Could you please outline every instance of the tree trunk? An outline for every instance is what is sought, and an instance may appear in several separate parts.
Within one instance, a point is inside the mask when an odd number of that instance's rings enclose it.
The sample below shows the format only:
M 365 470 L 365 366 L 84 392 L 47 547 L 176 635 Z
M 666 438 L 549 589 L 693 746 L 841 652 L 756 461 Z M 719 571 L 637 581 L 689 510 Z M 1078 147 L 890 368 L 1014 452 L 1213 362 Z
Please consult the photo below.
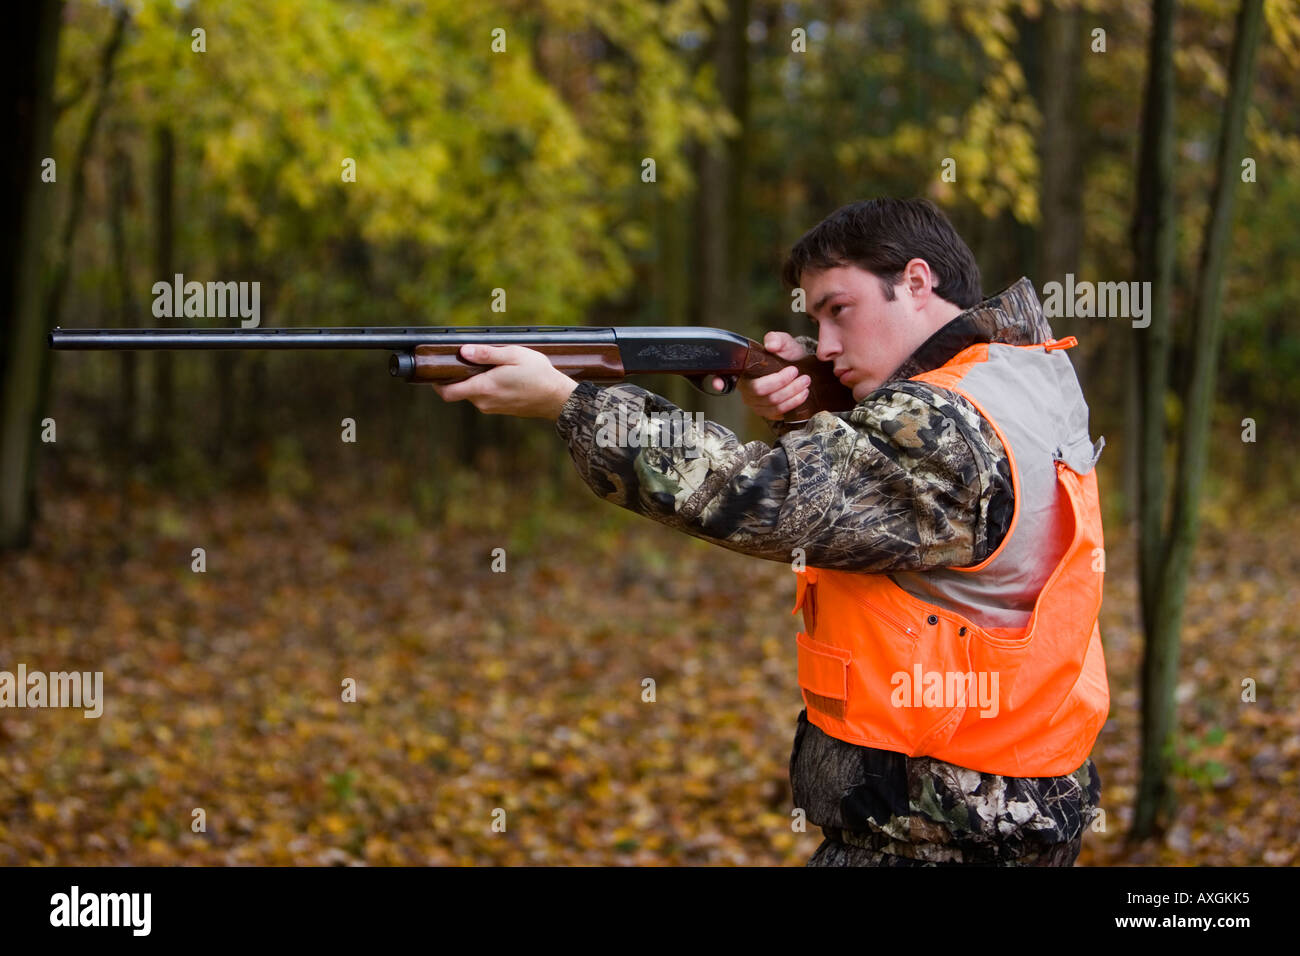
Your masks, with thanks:
M 690 259 L 692 204 L 689 195 L 665 197 L 664 191 L 656 187 L 652 202 L 656 248 L 652 284 L 652 314 L 645 319 L 647 325 L 687 325 L 692 323 Z M 688 400 L 689 385 L 678 376 L 667 376 L 657 388 L 664 397 L 678 405 Z
M 1039 153 L 1042 172 L 1040 206 L 1042 222 L 1039 270 L 1043 282 L 1052 281 L 1064 282 L 1066 273 L 1078 273 L 1083 232 L 1082 219 L 1083 169 L 1081 147 L 1079 80 L 1082 68 L 1082 52 L 1085 41 L 1078 7 L 1051 3 L 1044 8 L 1042 26 L 1043 46 L 1040 94 L 1043 122 Z M 1070 330 L 1055 329 L 1059 337 L 1068 334 Z
M 1215 186 L 1198 269 L 1193 332 L 1194 349 L 1191 373 L 1184 396 L 1179 465 L 1175 480 L 1174 498 L 1164 575 L 1164 588 L 1179 591 L 1178 612 L 1182 607 L 1181 595 L 1199 525 L 1199 510 L 1220 345 L 1222 293 L 1221 289 L 1228 241 L 1231 231 L 1244 137 L 1245 118 L 1254 84 L 1255 63 L 1262 30 L 1264 0 L 1243 0 L 1238 12 L 1230 66 L 1230 82 L 1218 147 Z
M 156 126 L 154 132 L 154 168 L 155 281 L 174 282 L 174 198 L 175 154 L 173 132 L 165 121 Z M 153 460 L 165 473 L 175 465 L 174 357 L 167 351 L 156 351 L 151 356 L 154 370 L 152 412 L 154 422 L 154 443 Z M 158 317 L 156 327 L 167 328 L 177 326 L 176 318 Z
M 1142 782 L 1137 799 L 1134 837 L 1149 835 L 1156 813 L 1169 810 L 1166 785 L 1169 757 L 1165 750 L 1171 729 L 1164 716 L 1168 712 L 1163 700 L 1172 700 L 1175 675 L 1169 664 L 1176 661 L 1167 642 L 1161 643 L 1157 604 L 1160 556 L 1164 538 L 1164 507 L 1165 399 L 1170 342 L 1171 300 L 1175 249 L 1173 228 L 1173 52 L 1174 0 L 1153 0 L 1148 70 L 1140 145 L 1136 208 L 1132 231 L 1136 280 L 1152 282 L 1150 325 L 1133 331 L 1140 416 L 1138 422 L 1138 560 L 1142 618 L 1145 641 L 1142 674 L 1143 698 Z
M 120 126 L 114 128 L 110 178 L 109 215 L 114 280 L 116 288 L 116 326 L 127 328 L 135 324 L 136 311 L 127 246 L 125 219 L 133 190 L 131 179 L 131 159 L 121 142 L 122 132 Z M 136 374 L 137 356 L 133 350 L 119 352 L 120 384 L 118 406 L 115 412 L 115 428 L 114 453 L 119 484 L 122 489 L 120 523 L 122 527 L 128 526 L 129 495 L 125 493 L 135 457 L 135 425 L 137 406 Z
M 1218 148 L 1215 186 L 1198 273 L 1193 333 L 1192 370 L 1186 386 L 1172 517 L 1167 531 L 1151 541 L 1144 540 L 1158 516 L 1143 512 L 1143 604 L 1146 641 L 1143 664 L 1143 728 L 1142 763 L 1132 838 L 1139 839 L 1152 834 L 1162 815 L 1172 811 L 1172 789 L 1168 781 L 1176 720 L 1175 691 L 1179 661 L 1179 639 L 1188 574 L 1198 528 L 1198 514 L 1219 345 L 1222 276 L 1235 196 L 1235 183 L 1262 24 L 1262 0 L 1243 0 L 1238 14 L 1230 68 L 1230 83 Z
M 745 298 L 743 237 L 744 233 L 742 201 L 745 160 L 745 128 L 748 116 L 748 69 L 746 31 L 749 0 L 728 0 L 725 18 L 716 23 L 711 48 L 721 102 L 741 126 L 737 134 L 723 142 L 700 148 L 698 156 L 695 229 L 697 254 L 694 261 L 695 296 L 690 320 L 693 324 L 741 330 L 749 330 Z M 727 402 L 718 420 L 737 431 L 744 425 L 745 409 Z
M 0 411 L 0 549 L 26 547 L 35 513 L 34 487 L 35 453 L 41 412 L 40 363 L 46 351 L 41 277 L 50 201 L 57 184 L 41 182 L 41 160 L 50 155 L 54 114 L 53 87 L 62 5 L 57 3 L 18 4 L 11 10 L 7 32 L 15 119 L 4 161 L 6 169 L 3 209 L 5 255 L 0 273 Z
M 46 283 L 40 280 L 41 239 L 33 218 L 40 203 L 20 188 L 22 258 L 16 261 L 19 277 L 14 289 L 22 297 L 8 336 L 11 345 L 4 357 L 4 418 L 0 425 L 0 461 L 4 470 L 0 485 L 0 548 L 26 545 L 36 510 L 35 459 L 43 410 L 48 407 L 52 364 L 45 334 L 58 322 L 71 268 L 71 255 L 85 193 L 85 167 L 107 99 L 115 61 L 125 35 L 130 12 L 122 7 L 114 20 L 112 31 L 100 56 L 97 94 L 91 105 L 71 164 L 68 209 Z M 31 125 L 32 142 L 49 152 L 53 105 L 51 101 L 61 7 L 57 2 L 22 6 L 25 11 L 35 6 L 32 18 L 8 33 L 21 46 L 10 58 L 23 64 L 31 85 L 19 92 L 19 115 L 26 113 L 45 131 L 36 139 L 37 125 Z M 21 170 L 37 168 L 34 155 L 27 168 L 20 165 L 28 159 L 15 150 L 13 155 Z

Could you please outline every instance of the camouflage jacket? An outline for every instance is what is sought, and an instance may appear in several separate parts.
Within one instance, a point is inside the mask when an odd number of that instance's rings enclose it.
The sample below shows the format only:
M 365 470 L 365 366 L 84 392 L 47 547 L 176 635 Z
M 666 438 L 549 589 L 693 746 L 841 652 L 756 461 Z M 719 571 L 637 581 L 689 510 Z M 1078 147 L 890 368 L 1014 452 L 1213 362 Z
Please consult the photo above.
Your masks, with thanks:
M 789 564 L 801 548 L 808 566 L 881 573 L 977 564 L 995 550 L 1007 531 L 1015 504 L 1007 454 L 988 422 L 961 395 L 908 378 L 940 366 L 974 343 L 1032 344 L 1052 337 L 1030 281 L 1023 280 L 959 315 L 924 342 L 887 382 L 845 413 L 821 412 L 796 429 L 776 425 L 776 444 L 742 443 L 733 432 L 715 423 L 693 421 L 665 399 L 631 384 L 602 388 L 582 382 L 569 398 L 556 423 L 580 474 L 598 497 L 733 551 Z M 841 849 L 918 862 L 1030 862 L 1046 847 L 1076 843 L 1100 785 L 1090 759 L 1074 775 L 1058 778 L 1008 778 L 843 742 L 824 734 L 801 714 L 790 769 L 795 802 Z M 659 427 L 657 441 L 611 442 L 610 422 L 644 420 L 678 418 L 673 431 Z

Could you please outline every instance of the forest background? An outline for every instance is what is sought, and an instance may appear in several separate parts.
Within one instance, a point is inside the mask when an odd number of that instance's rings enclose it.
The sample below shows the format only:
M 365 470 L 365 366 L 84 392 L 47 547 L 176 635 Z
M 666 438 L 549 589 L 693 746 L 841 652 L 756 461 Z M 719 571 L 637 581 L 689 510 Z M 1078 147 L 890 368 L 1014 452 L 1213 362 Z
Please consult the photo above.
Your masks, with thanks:
M 1297 864 L 1300 675 L 1283 664 L 1297 645 L 1296 409 L 1300 406 L 1300 123 L 1296 108 L 1300 2 L 956 0 L 952 2 L 693 0 L 99 2 L 32 3 L 7 41 L 22 73 L 6 200 L 0 495 L 0 666 L 104 671 L 108 706 L 97 721 L 66 711 L 0 711 L 0 863 L 802 863 L 821 838 L 793 817 L 785 764 L 797 710 L 789 567 L 739 557 L 625 514 L 590 495 L 549 424 L 488 416 L 389 378 L 383 353 L 49 353 L 49 328 L 238 325 L 219 319 L 156 318 L 152 288 L 160 280 L 259 282 L 261 326 L 692 325 L 811 334 L 777 275 L 789 245 L 837 205 L 869 196 L 927 196 L 942 207 L 977 254 L 988 295 L 1012 283 L 1153 281 L 1159 302 L 1149 328 L 1120 317 L 1057 317 L 1107 449 L 1099 464 L 1107 536 L 1103 621 L 1113 711 L 1095 749 L 1106 812 L 1091 824 L 1080 863 Z M 761 442 L 774 437 L 735 397 L 707 398 L 674 378 L 639 383 Z

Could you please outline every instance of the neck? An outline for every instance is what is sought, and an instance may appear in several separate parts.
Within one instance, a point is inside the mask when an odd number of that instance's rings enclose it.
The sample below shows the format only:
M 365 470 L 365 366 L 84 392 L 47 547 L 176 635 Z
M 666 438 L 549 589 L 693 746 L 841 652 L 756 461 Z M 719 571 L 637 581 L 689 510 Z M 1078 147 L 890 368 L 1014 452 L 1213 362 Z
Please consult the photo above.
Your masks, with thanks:
M 964 310 L 952 303 L 937 297 L 933 297 L 922 312 L 924 318 L 922 323 L 927 329 L 926 338 L 945 326 L 954 318 L 961 314 Z

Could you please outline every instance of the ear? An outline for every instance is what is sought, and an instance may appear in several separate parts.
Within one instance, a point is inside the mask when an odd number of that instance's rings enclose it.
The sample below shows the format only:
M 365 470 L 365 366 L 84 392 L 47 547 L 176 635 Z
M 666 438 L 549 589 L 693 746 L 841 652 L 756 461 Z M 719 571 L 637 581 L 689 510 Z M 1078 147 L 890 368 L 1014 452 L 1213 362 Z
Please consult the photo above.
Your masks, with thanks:
M 924 309 L 932 293 L 933 278 L 929 265 L 924 259 L 914 258 L 907 262 L 903 270 L 903 284 L 905 292 L 916 308 Z

